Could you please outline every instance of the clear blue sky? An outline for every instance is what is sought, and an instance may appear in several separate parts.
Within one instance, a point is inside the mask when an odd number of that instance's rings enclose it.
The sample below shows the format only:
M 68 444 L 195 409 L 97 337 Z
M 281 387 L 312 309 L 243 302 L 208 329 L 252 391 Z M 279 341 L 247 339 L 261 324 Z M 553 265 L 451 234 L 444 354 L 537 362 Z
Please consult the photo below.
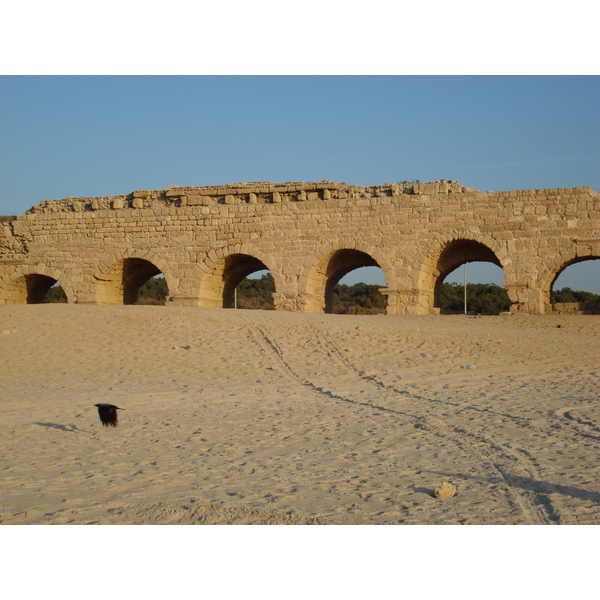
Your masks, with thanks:
M 600 192 L 600 76 L 1 76 L 0 81 L 0 215 L 20 214 L 41 200 L 83 196 L 116 195 L 139 189 L 158 189 L 173 185 L 211 185 L 229 182 L 269 180 L 274 182 L 333 180 L 364 186 L 414 179 L 425 181 L 456 178 L 463 184 L 483 191 L 588 186 Z M 600 292 L 600 283 L 592 290 L 587 274 L 580 283 L 590 290 Z

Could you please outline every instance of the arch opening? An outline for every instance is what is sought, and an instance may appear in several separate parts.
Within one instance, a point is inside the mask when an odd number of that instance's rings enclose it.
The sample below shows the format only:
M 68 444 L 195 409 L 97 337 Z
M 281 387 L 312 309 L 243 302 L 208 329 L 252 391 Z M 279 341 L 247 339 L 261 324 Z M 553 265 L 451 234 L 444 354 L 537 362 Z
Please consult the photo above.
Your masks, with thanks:
M 46 303 L 67 303 L 67 297 L 65 292 L 59 282 L 56 280 L 47 293 L 43 301 Z
M 45 275 L 35 273 L 23 275 L 12 282 L 7 287 L 4 294 L 6 304 L 37 304 L 44 303 L 49 300 L 48 295 L 51 289 L 59 283 L 55 278 Z
M 441 284 L 438 299 L 441 314 L 460 314 L 465 313 L 465 275 L 466 277 L 466 312 L 489 315 L 497 315 L 510 309 L 511 302 L 507 290 L 503 287 L 504 273 L 500 267 L 489 262 L 477 261 L 469 263 L 465 263 L 450 273 Z
M 136 258 L 127 258 L 118 262 L 105 272 L 98 281 L 97 301 L 101 304 L 120 304 L 129 305 L 136 304 L 140 288 L 150 279 L 162 273 L 154 264 L 144 259 Z
M 168 287 L 164 275 L 161 273 L 151 277 L 142 284 L 138 289 L 136 303 L 138 305 L 158 305 L 162 306 L 166 304 L 168 293 Z
M 318 263 L 309 277 L 307 284 L 307 292 L 312 298 L 312 304 L 311 309 L 316 312 L 334 313 L 334 291 L 336 287 L 345 276 L 364 267 L 374 267 L 383 273 L 377 261 L 367 253 L 353 249 L 339 249 L 323 257 Z M 387 306 L 387 298 L 382 296 L 381 309 L 384 313 Z
M 369 266 L 356 268 L 343 276 L 333 288 L 332 303 L 332 313 L 337 314 L 386 314 L 387 298 L 378 289 L 386 287 L 385 275 L 379 267 Z
M 234 303 L 235 308 L 246 309 L 275 310 L 273 295 L 275 291 L 275 284 L 274 279 L 270 271 L 263 269 L 250 274 L 241 281 L 236 288 Z
M 232 254 L 224 259 L 222 277 L 223 284 L 222 295 L 222 304 L 223 308 L 235 308 L 236 302 L 236 290 L 242 281 L 254 273 L 264 271 L 269 269 L 260 260 L 250 255 L 242 254 Z
M 215 262 L 202 278 L 200 290 L 200 306 L 215 308 L 236 308 L 236 288 L 250 275 L 268 270 L 267 266 L 259 259 L 251 255 L 239 253 L 233 253 Z
M 559 267 L 553 275 L 548 290 L 543 290 L 546 299 L 545 303 L 550 312 L 581 314 L 600 314 L 600 256 L 588 256 L 586 257 L 578 257 L 566 262 Z
M 444 314 L 448 314 L 464 312 L 464 269 L 463 265 L 467 265 L 467 312 L 474 312 L 482 314 L 498 314 L 509 310 L 511 303 L 507 291 L 503 286 L 504 274 L 501 263 L 493 251 L 484 244 L 473 240 L 461 239 L 450 242 L 441 250 L 433 271 L 433 306 Z

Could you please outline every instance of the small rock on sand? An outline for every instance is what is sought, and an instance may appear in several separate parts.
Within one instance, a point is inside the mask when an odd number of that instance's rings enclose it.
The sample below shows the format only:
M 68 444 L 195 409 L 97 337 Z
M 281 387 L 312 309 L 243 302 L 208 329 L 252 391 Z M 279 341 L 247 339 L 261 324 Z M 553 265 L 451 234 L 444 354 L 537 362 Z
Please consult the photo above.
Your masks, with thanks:
M 436 487 L 433 491 L 433 496 L 437 498 L 449 498 L 455 496 L 457 491 L 455 486 L 447 482 L 443 482 L 440 486 Z

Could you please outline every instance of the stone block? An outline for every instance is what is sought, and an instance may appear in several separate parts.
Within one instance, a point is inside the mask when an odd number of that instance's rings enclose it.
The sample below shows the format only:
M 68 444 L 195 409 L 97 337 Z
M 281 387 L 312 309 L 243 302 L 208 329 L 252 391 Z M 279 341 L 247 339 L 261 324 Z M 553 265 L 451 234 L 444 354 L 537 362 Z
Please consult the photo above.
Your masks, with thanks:
M 201 195 L 197 195 L 193 194 L 195 195 L 189 195 L 185 196 L 187 206 L 198 206 L 203 204 L 203 196 Z M 182 199 L 183 201 L 183 196 Z

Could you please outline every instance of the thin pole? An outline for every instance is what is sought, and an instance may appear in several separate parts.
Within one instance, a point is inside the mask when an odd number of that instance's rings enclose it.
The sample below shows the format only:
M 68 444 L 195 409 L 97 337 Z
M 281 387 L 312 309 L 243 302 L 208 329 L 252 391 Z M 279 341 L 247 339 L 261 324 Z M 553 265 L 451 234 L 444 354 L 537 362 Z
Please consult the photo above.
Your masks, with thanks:
M 237 309 L 237 286 L 234 290 L 234 309 Z
M 463 268 L 464 266 L 464 314 L 467 315 L 467 263 L 464 263 Z

